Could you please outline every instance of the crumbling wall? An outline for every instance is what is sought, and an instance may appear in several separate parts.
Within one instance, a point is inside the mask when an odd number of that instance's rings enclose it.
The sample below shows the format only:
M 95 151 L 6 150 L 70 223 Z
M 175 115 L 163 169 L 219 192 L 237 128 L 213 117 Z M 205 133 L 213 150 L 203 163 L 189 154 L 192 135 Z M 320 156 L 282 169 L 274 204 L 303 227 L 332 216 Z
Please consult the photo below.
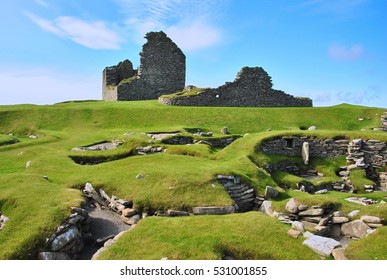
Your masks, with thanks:
M 142 100 L 155 99 L 164 94 L 172 93 L 183 90 L 185 85 L 186 65 L 185 63 L 186 59 L 184 54 L 181 50 L 163 31 L 158 32 L 150 32 L 146 34 L 147 43 L 143 45 L 140 55 L 140 66 L 138 71 L 133 70 L 132 64 L 128 59 L 116 66 L 105 68 L 103 72 L 103 100 Z
M 263 68 L 259 67 L 243 67 L 237 75 L 236 79 L 232 82 L 228 82 L 217 88 L 211 88 L 205 89 L 197 94 L 191 95 L 173 95 L 159 98 L 159 102 L 168 105 L 193 106 L 229 106 L 252 107 L 308 107 L 312 106 L 312 100 L 308 98 L 303 98 L 295 97 L 279 90 L 272 89 L 272 83 L 271 78 Z

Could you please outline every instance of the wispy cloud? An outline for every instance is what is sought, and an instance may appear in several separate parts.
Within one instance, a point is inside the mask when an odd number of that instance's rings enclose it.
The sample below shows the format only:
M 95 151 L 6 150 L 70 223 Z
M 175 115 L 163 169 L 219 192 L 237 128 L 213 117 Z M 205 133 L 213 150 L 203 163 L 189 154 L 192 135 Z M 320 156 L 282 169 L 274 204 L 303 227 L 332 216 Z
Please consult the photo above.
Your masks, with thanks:
M 328 49 L 328 56 L 333 59 L 335 60 L 342 61 L 350 61 L 355 60 L 363 56 L 364 52 L 363 46 L 360 44 L 356 44 L 351 46 L 347 46 L 336 44 L 332 44 Z
M 194 0 L 116 0 L 120 6 L 126 17 L 126 24 L 129 29 L 135 30 L 138 39 L 142 39 L 144 34 L 150 31 L 163 30 L 185 51 L 192 51 L 213 46 L 219 43 L 222 38 L 222 32 L 220 28 L 216 26 L 214 18 L 217 18 L 218 14 L 227 1 L 215 0 L 204 1 Z
M 31 21 L 38 25 L 43 30 L 61 37 L 67 38 L 83 46 L 94 49 L 119 49 L 122 38 L 115 32 L 107 26 L 107 23 L 100 21 L 87 22 L 78 18 L 67 16 L 58 17 L 53 20 L 48 20 L 31 13 L 27 12 L 25 14 L 29 17 Z

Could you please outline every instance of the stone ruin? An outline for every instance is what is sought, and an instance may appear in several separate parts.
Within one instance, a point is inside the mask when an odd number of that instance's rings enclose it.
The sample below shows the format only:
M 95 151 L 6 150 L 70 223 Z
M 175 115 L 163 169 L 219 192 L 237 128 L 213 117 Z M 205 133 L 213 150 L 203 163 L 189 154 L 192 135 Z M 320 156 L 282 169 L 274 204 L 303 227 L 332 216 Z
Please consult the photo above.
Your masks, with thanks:
M 158 32 L 150 32 L 146 34 L 147 43 L 143 45 L 140 55 L 140 65 L 137 70 L 133 69 L 133 64 L 128 60 L 121 62 L 116 66 L 106 67 L 103 72 L 103 77 L 102 94 L 103 100 L 116 100 L 120 101 L 127 100 L 142 100 L 155 99 L 164 94 L 172 93 L 183 90 L 185 84 L 186 62 L 186 58 L 184 54 L 181 50 L 163 31 Z
M 194 94 L 190 94 L 190 87 L 186 88 L 188 94 L 184 95 L 177 95 L 163 96 L 159 98 L 159 102 L 166 105 L 193 106 L 227 106 L 250 107 L 312 107 L 312 99 L 300 97 L 295 97 L 280 90 L 273 89 L 271 78 L 263 68 L 259 67 L 243 67 L 237 75 L 233 82 L 227 82 L 223 85 L 217 88 L 207 88 Z
M 168 105 L 197 106 L 230 106 L 253 107 L 312 107 L 312 99 L 295 97 L 279 90 L 272 89 L 271 77 L 260 67 L 244 67 L 238 74 L 234 82 L 228 82 L 224 85 L 214 89 L 210 88 L 205 89 L 197 94 L 189 94 L 181 96 L 175 95 L 168 97 L 161 96 L 183 91 L 185 86 L 186 64 L 186 57 L 181 50 L 163 31 L 159 32 L 150 32 L 146 34 L 147 43 L 143 45 L 140 55 L 140 65 L 138 69 L 134 69 L 131 61 L 127 60 L 122 61 L 118 65 L 104 68 L 103 75 L 102 96 L 103 100 L 114 100 L 118 101 L 133 100 L 146 100 L 159 98 L 159 102 Z

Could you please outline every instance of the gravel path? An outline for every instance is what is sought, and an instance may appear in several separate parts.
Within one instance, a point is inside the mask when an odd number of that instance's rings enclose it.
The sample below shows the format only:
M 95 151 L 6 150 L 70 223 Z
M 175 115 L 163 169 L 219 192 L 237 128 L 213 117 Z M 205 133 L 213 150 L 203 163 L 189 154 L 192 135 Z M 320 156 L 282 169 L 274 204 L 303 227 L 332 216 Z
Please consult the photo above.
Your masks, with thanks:
M 90 227 L 90 231 L 96 239 L 105 237 L 111 235 L 116 235 L 122 231 L 129 230 L 130 226 L 123 223 L 120 215 L 110 210 L 104 210 L 97 208 L 90 207 L 88 210 L 91 220 Z M 100 247 L 95 243 L 93 244 L 85 245 L 85 247 L 80 258 L 82 260 L 90 260 L 94 254 Z

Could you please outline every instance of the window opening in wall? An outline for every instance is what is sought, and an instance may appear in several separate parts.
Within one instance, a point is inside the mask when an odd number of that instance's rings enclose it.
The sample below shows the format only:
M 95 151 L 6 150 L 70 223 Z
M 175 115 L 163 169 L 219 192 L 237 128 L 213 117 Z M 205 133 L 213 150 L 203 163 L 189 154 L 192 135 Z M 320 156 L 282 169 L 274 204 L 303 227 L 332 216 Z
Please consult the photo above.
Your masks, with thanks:
M 295 144 L 294 138 L 287 138 L 283 139 L 285 140 L 285 148 L 294 148 Z

